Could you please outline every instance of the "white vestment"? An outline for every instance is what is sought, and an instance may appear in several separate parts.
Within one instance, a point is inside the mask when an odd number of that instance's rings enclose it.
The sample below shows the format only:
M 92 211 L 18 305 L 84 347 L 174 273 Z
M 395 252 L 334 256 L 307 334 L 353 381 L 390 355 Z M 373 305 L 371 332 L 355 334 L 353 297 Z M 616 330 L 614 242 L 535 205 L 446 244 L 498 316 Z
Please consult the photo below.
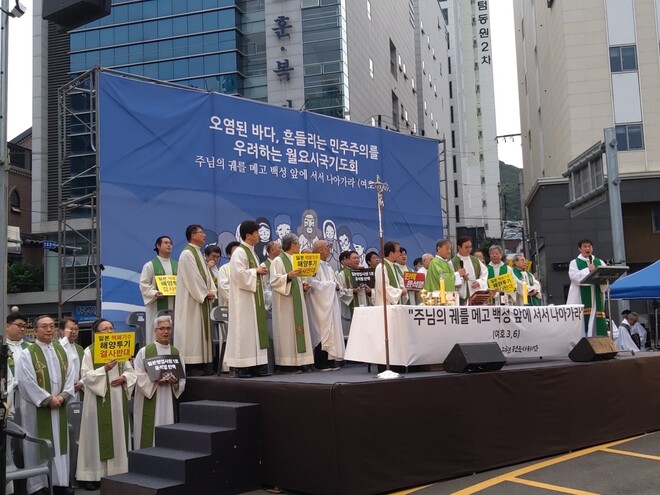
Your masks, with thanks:
M 345 346 L 342 328 L 339 295 L 341 291 L 337 291 L 337 285 L 332 268 L 326 261 L 321 261 L 316 275 L 309 280 L 311 287 L 306 297 L 312 341 L 315 347 L 320 341 L 322 350 L 327 352 L 329 360 L 343 360 Z
M 81 400 L 81 396 L 80 391 L 75 391 L 75 383 L 79 382 L 81 378 L 80 372 L 81 364 L 77 349 L 75 343 L 70 343 L 67 337 L 62 337 L 59 342 L 65 350 L 71 364 L 74 368 L 74 395 L 72 400 L 79 401 Z M 81 390 L 84 390 L 84 384 L 83 387 Z
M 352 282 L 349 275 L 349 279 L 347 283 L 345 271 L 342 269 L 335 273 L 336 280 L 340 285 L 341 289 L 339 295 L 343 333 L 345 338 L 348 338 L 352 319 L 352 310 L 351 305 L 354 299 L 354 295 L 352 286 Z M 366 294 L 366 289 L 362 288 L 357 291 L 357 302 L 360 307 L 369 305 L 367 298 L 372 296 Z
M 128 472 L 128 451 L 131 447 L 126 442 L 123 409 L 123 393 L 129 400 L 137 379 L 130 361 L 116 364 L 110 371 L 106 372 L 103 364 L 95 369 L 90 346 L 85 349 L 81 371 L 82 379 L 85 385 L 85 390 L 82 414 L 76 477 L 77 481 L 99 481 L 101 477 Z M 97 397 L 105 397 L 105 400 L 111 400 L 112 422 L 113 458 L 101 461 L 100 454 L 97 409 Z M 120 376 L 120 367 L 126 382 L 120 386 L 111 387 L 110 382 Z
M 62 385 L 62 374 L 58 358 L 52 344 L 45 344 L 37 340 L 34 345 L 38 345 L 43 352 L 47 363 L 50 380 L 50 393 L 38 385 L 36 374 L 29 349 L 24 349 L 15 365 L 16 375 L 20 396 L 21 422 L 24 429 L 32 436 L 39 437 L 37 426 L 37 408 L 42 407 L 49 408 L 47 401 L 53 396 L 62 395 L 67 401 L 73 394 L 74 369 L 68 359 L 66 378 Z M 53 485 L 60 486 L 69 486 L 69 457 L 68 453 L 61 454 L 60 421 L 60 409 L 67 405 L 63 404 L 59 409 L 50 409 L 50 414 L 53 437 L 54 456 L 52 466 Z M 36 466 L 42 463 L 40 457 L 38 445 L 31 442 L 23 442 L 25 468 Z M 28 478 L 27 485 L 27 493 L 33 493 L 47 486 L 46 476 Z
M 273 336 L 275 360 L 275 364 L 279 366 L 300 366 L 314 363 L 313 350 L 302 280 L 298 277 L 287 281 L 287 271 L 284 266 L 282 259 L 278 256 L 271 262 L 270 273 L 270 283 L 272 288 L 273 306 L 272 314 L 273 324 Z M 295 325 L 293 295 L 291 291 L 293 285 L 297 283 L 302 301 L 301 307 L 303 322 L 303 327 L 302 331 L 304 336 L 305 352 L 298 352 Z M 293 267 L 292 255 L 286 253 L 282 254 L 288 257 Z
M 196 250 L 200 260 L 204 276 L 199 271 L 194 255 L 188 249 L 184 249 L 179 257 L 175 303 L 174 334 L 174 344 L 187 364 L 199 364 L 212 362 L 210 315 L 210 303 L 207 297 L 208 293 L 216 289 L 210 272 L 198 247 L 189 243 L 192 248 Z M 204 316 L 209 318 L 208 334 L 204 327 L 203 320 Z M 203 312 L 208 312 L 205 316 Z
M 239 246 L 233 251 L 230 263 L 230 288 L 228 333 L 225 358 L 227 366 L 239 368 L 251 367 L 268 363 L 268 348 L 260 348 L 257 320 L 257 313 L 258 309 L 255 303 L 255 294 L 263 300 L 263 292 L 257 294 L 257 268 L 250 268 L 248 256 L 243 247 Z M 240 244 L 251 251 L 255 262 L 259 267 L 259 259 L 252 246 L 243 242 Z
M 591 273 L 589 270 L 590 259 L 578 254 L 578 257 L 570 262 L 569 267 L 569 273 L 570 285 L 568 294 L 566 304 L 584 304 L 581 295 L 581 287 L 580 282 Z M 599 286 L 587 284 L 586 286 L 590 288 L 592 316 L 595 316 L 596 310 L 596 290 L 603 292 L 606 290 L 606 285 Z M 596 335 L 596 317 L 590 317 L 585 336 L 591 337 Z M 578 269 L 576 259 L 578 258 L 587 263 L 587 267 L 581 270 Z M 592 263 L 596 258 L 592 257 Z
M 461 276 L 461 285 L 456 287 L 462 299 L 467 299 L 475 292 L 488 289 L 488 272 L 486 266 L 479 260 L 480 270 L 479 278 L 477 277 L 475 271 L 471 256 L 456 255 L 463 262 L 463 266 L 468 274 L 468 279 L 466 282 Z M 472 284 L 476 281 L 478 282 L 478 286 L 473 289 Z
M 218 299 L 218 306 L 229 306 L 230 286 L 230 263 L 227 263 L 217 269 L 217 271 L 216 278 L 217 276 Z
M 146 337 L 144 345 L 154 340 L 154 323 L 158 313 L 156 292 L 159 292 L 156 283 L 153 264 L 151 260 L 143 266 L 140 277 L 140 289 L 145 307 L 145 333 Z M 164 272 L 168 275 L 173 275 L 171 259 L 157 256 L 163 267 Z M 165 296 L 167 303 L 167 308 L 173 312 L 175 296 Z
M 527 287 L 528 296 L 528 304 L 530 299 L 533 297 L 540 301 L 542 299 L 540 281 L 534 276 L 534 283 L 530 283 L 530 279 L 529 275 L 527 271 L 521 271 L 522 279 L 518 279 L 514 274 L 513 276 L 516 283 L 516 291 L 515 295 L 516 299 L 515 305 L 523 305 L 523 283 L 525 283 Z M 529 292 L 534 290 L 539 291 L 534 296 L 530 296 Z
M 610 321 L 610 327 L 611 337 L 616 347 L 620 351 L 628 351 L 637 352 L 640 350 L 635 343 L 632 338 L 628 330 L 624 326 L 617 327 L 611 319 Z M 628 322 L 625 319 L 624 322 Z
M 174 402 L 173 397 L 179 398 L 185 389 L 186 378 L 180 380 L 175 384 L 162 385 L 149 379 L 144 363 L 146 347 L 142 347 L 135 358 L 134 363 L 136 378 L 136 388 L 133 418 L 134 429 L 133 440 L 135 450 L 142 448 L 152 447 L 154 445 L 141 445 L 143 410 L 145 398 L 150 399 L 156 395 L 155 417 L 154 426 L 165 425 L 174 423 Z M 163 345 L 155 342 L 156 349 L 158 355 L 172 355 L 171 345 Z M 180 357 L 181 363 L 185 370 L 184 359 Z
M 23 344 L 25 341 L 22 340 L 18 341 L 7 339 L 6 342 L 8 346 L 8 356 L 14 364 L 11 368 L 8 362 L 9 373 L 13 367 L 14 371 L 10 381 L 8 372 L 7 391 L 7 403 L 9 411 L 9 417 L 18 420 L 20 419 L 20 415 L 15 415 L 16 411 L 20 410 L 20 401 L 17 395 L 17 381 L 15 371 L 15 366 L 21 355 L 24 349 Z
M 395 282 L 396 286 L 392 286 L 392 281 L 390 281 L 390 270 L 385 269 L 385 284 L 387 303 L 392 305 L 399 304 L 404 304 L 407 300 L 407 296 L 402 296 L 403 291 L 402 288 L 402 278 L 397 273 L 395 264 L 385 259 L 375 267 L 375 290 L 374 305 L 383 305 L 383 263 L 388 263 L 396 280 Z

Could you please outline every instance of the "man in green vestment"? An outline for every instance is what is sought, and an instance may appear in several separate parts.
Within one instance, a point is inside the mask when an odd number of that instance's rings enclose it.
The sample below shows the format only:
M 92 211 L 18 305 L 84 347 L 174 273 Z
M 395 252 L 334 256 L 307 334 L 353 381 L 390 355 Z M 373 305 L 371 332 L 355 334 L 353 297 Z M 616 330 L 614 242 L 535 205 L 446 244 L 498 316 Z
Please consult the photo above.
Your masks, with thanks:
M 154 248 L 156 255 L 153 259 L 144 264 L 140 276 L 140 288 L 145 308 L 145 319 L 146 323 L 145 334 L 145 342 L 139 342 L 143 346 L 153 341 L 153 330 L 150 323 L 157 317 L 160 312 L 169 310 L 170 312 L 174 312 L 174 304 L 175 296 L 163 294 L 157 284 L 156 277 L 169 276 L 176 276 L 178 264 L 171 256 L 173 245 L 171 238 L 168 236 L 159 236 L 156 240 Z
M 459 273 L 455 271 L 450 262 L 452 250 L 452 245 L 449 239 L 444 238 L 436 241 L 436 256 L 430 262 L 426 276 L 424 288 L 427 292 L 440 291 L 440 280 L 445 280 L 445 291 L 453 293 L 456 289 L 457 281 L 461 280 Z
M 540 306 L 542 302 L 541 288 L 539 280 L 527 271 L 527 261 L 523 253 L 517 253 L 513 258 L 514 267 L 513 272 L 516 283 L 516 305 Z M 525 304 L 523 293 L 524 291 L 523 284 L 525 284 L 527 292 L 527 301 Z
M 212 301 L 216 300 L 217 290 L 200 248 L 205 244 L 206 235 L 201 225 L 192 224 L 186 228 L 186 238 L 188 242 L 179 257 L 175 303 L 175 309 L 174 342 L 184 359 L 187 367 L 186 372 L 188 376 L 197 376 L 205 374 L 212 374 L 212 347 L 210 312 Z
M 581 285 L 581 281 L 599 266 L 603 266 L 604 262 L 593 255 L 593 243 L 588 239 L 583 239 L 578 242 L 580 255 L 569 263 L 569 277 L 571 282 L 567 299 L 567 304 L 584 304 L 584 331 L 583 336 L 608 336 L 608 325 L 604 308 L 604 300 L 603 296 L 606 286 L 588 285 Z
M 488 280 L 490 280 L 508 274 L 513 275 L 513 271 L 511 267 L 503 261 L 504 251 L 500 245 L 493 244 L 489 248 L 489 256 L 490 260 L 487 266 L 488 274 Z M 503 292 L 498 294 L 496 290 L 491 290 L 491 298 L 500 298 L 500 300 L 492 301 L 497 305 L 502 304 L 511 305 L 515 304 L 515 293 L 507 294 Z M 476 250 L 475 255 L 482 252 Z

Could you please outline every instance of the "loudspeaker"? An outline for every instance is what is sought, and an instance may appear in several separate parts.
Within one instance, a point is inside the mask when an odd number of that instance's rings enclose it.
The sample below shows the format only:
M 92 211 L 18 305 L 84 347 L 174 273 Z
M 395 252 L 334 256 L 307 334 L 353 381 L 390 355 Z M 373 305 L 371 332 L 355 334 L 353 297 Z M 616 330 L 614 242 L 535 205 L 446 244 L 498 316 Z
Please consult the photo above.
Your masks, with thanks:
M 613 341 L 609 337 L 603 336 L 599 337 L 583 337 L 570 352 L 568 356 L 573 362 L 589 362 L 607 360 L 614 358 L 619 353 Z
M 42 18 L 55 23 L 67 31 L 88 23 L 110 14 L 112 1 L 110 0 L 48 0 L 43 2 L 42 13 Z
M 453 373 L 469 373 L 487 371 L 496 371 L 501 369 L 506 362 L 506 360 L 499 346 L 496 342 L 486 342 L 484 343 L 457 343 L 452 349 L 443 363 L 443 367 L 445 371 Z

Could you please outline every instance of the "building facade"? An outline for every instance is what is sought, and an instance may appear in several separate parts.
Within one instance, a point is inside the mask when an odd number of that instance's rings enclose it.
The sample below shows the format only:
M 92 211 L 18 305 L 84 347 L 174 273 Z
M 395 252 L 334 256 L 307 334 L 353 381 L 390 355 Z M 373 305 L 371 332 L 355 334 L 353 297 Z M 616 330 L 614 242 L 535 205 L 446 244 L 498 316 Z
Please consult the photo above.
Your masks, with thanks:
M 34 104 L 34 138 L 35 154 L 33 191 L 36 214 L 33 220 L 33 231 L 56 237 L 59 200 L 87 196 L 96 186 L 88 171 L 94 158 L 88 112 L 83 101 L 71 103 L 75 124 L 70 127 L 70 153 L 61 164 L 58 158 L 58 88 L 95 65 L 144 77 L 245 97 L 299 110 L 312 111 L 365 124 L 423 136 L 439 141 L 440 161 L 444 159 L 442 142 L 450 137 L 450 113 L 448 39 L 446 24 L 438 3 L 421 0 L 376 1 L 372 0 L 114 0 L 111 15 L 65 34 L 41 19 L 40 5 L 35 5 Z M 62 287 L 77 300 L 92 300 L 90 289 L 72 295 L 92 282 L 98 261 L 84 244 L 69 246 L 78 250 L 68 261 Z M 74 208 L 66 213 L 69 225 L 80 233 L 88 232 L 90 220 Z M 55 255 L 46 257 L 46 293 L 57 286 L 57 259 Z M 61 181 L 58 171 L 74 180 Z
M 450 217 L 454 223 L 450 231 L 471 235 L 476 242 L 486 237 L 497 238 L 501 237 L 500 202 L 498 190 L 500 179 L 496 137 L 492 44 L 490 29 L 490 0 L 471 1 L 439 0 L 447 24 L 449 51 L 448 70 L 450 81 L 450 111 L 451 130 L 448 146 L 451 151 L 448 174 L 449 178 Z
M 604 138 L 604 128 L 616 128 L 626 255 L 626 260 L 616 260 L 637 269 L 657 260 L 660 247 L 660 111 L 660 0 L 585 0 L 580 2 L 515 0 L 514 4 L 523 154 L 524 195 L 529 214 L 530 231 L 538 233 L 540 246 L 540 266 L 544 274 L 548 303 L 564 303 L 569 283 L 567 273 L 568 262 L 577 255 L 577 240 L 588 237 L 594 242 L 596 256 L 609 260 L 613 258 L 612 237 L 608 201 L 572 218 L 565 206 L 569 201 L 568 182 L 562 176 L 570 162 Z

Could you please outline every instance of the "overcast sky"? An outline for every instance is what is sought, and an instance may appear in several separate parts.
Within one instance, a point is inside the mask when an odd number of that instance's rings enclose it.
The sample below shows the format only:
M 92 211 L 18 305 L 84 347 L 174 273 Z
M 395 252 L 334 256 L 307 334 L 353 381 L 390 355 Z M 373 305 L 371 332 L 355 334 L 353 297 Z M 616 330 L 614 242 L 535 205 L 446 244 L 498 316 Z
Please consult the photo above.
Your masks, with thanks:
M 493 46 L 493 62 L 498 135 L 515 134 L 520 132 L 518 106 L 518 92 L 513 21 L 513 8 L 511 0 L 491 0 L 490 5 L 492 42 Z M 12 139 L 30 127 L 32 114 L 32 26 L 33 0 L 20 0 L 27 8 L 27 12 L 23 17 L 16 19 L 9 19 L 9 71 L 8 138 Z M 520 141 L 518 137 L 513 143 L 510 139 L 507 143 L 499 142 L 498 151 L 500 160 L 522 168 Z

